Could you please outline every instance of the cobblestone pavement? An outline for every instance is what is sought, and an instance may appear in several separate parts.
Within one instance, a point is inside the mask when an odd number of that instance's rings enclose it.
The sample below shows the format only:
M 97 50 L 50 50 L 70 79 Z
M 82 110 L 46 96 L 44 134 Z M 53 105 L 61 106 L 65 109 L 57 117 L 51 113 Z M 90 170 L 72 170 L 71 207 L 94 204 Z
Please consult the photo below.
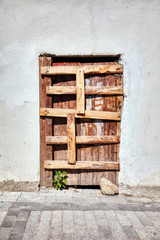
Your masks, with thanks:
M 0 192 L 0 240 L 33 240 L 39 240 L 80 239 L 108 239 L 110 240 L 115 239 L 119 240 L 134 239 L 141 239 L 146 240 L 155 239 L 160 240 L 160 199 L 152 198 L 137 198 L 121 196 L 105 196 L 100 193 L 100 190 L 82 189 L 72 189 L 60 191 L 53 189 L 42 189 L 38 192 L 27 193 L 25 192 Z

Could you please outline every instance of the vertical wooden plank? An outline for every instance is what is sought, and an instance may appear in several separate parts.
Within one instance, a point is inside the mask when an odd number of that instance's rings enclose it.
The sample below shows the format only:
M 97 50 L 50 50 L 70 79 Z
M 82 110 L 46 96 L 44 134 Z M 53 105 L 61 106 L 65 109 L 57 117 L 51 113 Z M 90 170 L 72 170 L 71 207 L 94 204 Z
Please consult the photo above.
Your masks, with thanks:
M 77 114 L 84 114 L 85 112 L 85 99 L 84 84 L 84 72 L 82 70 L 78 70 L 76 75 L 76 79 L 77 93 Z
M 116 161 L 116 155 L 117 157 L 116 150 L 116 146 L 115 144 L 112 144 L 108 145 L 103 146 L 105 147 L 106 157 L 106 161 Z M 116 111 L 116 97 L 114 96 L 106 96 L 104 97 L 105 101 L 105 106 L 104 110 L 107 111 Z M 116 122 L 114 121 L 105 121 L 104 125 L 104 129 L 105 135 L 116 135 Z M 104 79 L 105 83 L 103 84 L 106 86 L 116 86 L 115 75 L 109 75 L 107 74 Z M 115 184 L 117 184 L 117 175 L 116 171 L 108 171 L 107 173 L 106 171 L 107 177 L 108 179 Z M 109 63 L 112 64 L 117 64 L 115 63 Z M 108 64 L 107 62 L 106 64 Z
M 92 136 L 93 124 L 93 120 L 85 119 L 80 119 L 81 124 L 80 125 L 80 135 L 83 136 Z M 91 161 L 93 160 L 93 156 L 92 145 L 83 145 L 85 144 L 81 145 L 81 161 Z M 88 170 L 84 170 L 86 171 L 81 171 L 80 176 L 80 185 L 92 185 L 92 180 L 93 172 Z M 86 110 L 92 110 L 92 102 L 93 96 L 87 96 L 85 97 L 86 105 Z M 85 86 L 92 86 L 92 75 L 85 75 Z M 82 63 L 83 67 L 85 65 L 92 65 L 92 63 Z
M 121 112 L 123 104 L 123 96 L 118 96 L 116 97 L 116 101 L 117 111 L 120 112 Z M 123 88 L 123 76 L 121 75 L 117 75 L 115 76 L 116 78 L 116 85 L 118 86 L 122 86 Z M 117 122 L 117 135 L 121 136 L 119 135 L 121 135 L 121 131 L 120 126 L 121 122 Z M 119 144 L 117 144 L 117 161 L 119 161 Z
M 68 163 L 71 164 L 76 164 L 76 151 L 75 136 L 75 114 L 67 114 L 67 122 L 68 138 L 67 142 L 68 146 Z
M 53 171 L 51 170 L 45 170 L 44 167 L 44 160 L 51 159 L 52 159 L 52 146 L 47 146 L 45 140 L 46 136 L 52 136 L 52 119 L 49 119 L 41 117 L 40 120 L 40 185 L 43 186 L 52 186 L 53 176 Z M 46 86 L 51 86 L 51 77 L 49 76 L 45 76 L 43 77 L 40 73 L 40 107 L 52 107 L 52 97 L 46 95 Z M 39 58 L 39 67 L 44 66 L 51 66 L 51 57 L 46 57 L 44 56 Z
M 67 181 L 67 185 L 78 185 L 78 176 L 77 172 L 80 170 L 67 170 L 67 177 L 68 175 Z M 70 96 L 72 95 L 68 96 L 70 95 L 66 96 L 66 108 L 69 109 L 76 109 L 76 95 L 74 95 Z M 65 86 L 76 86 L 76 75 L 67 75 L 62 77 L 65 77 Z M 78 64 L 79 63 L 71 62 L 65 62 L 64 64 L 68 66 L 77 66 Z M 67 155 L 66 160 L 68 157 L 68 150 L 66 151 Z M 76 118 L 75 123 L 77 120 Z

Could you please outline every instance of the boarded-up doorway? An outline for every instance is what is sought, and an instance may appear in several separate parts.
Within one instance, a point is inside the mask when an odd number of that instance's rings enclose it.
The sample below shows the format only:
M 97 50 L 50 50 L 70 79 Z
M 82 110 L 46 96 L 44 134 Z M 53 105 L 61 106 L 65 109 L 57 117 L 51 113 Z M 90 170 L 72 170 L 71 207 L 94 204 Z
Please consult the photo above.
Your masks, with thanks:
M 90 185 L 94 186 L 99 185 L 100 178 L 105 177 L 114 183 L 118 185 L 118 171 L 120 170 L 119 155 L 120 131 L 121 111 L 123 103 L 123 69 L 122 65 L 118 64 L 118 57 L 55 57 L 43 55 L 39 57 L 40 73 L 40 146 L 41 186 L 52 186 L 54 169 L 65 169 L 68 174 L 67 185 Z

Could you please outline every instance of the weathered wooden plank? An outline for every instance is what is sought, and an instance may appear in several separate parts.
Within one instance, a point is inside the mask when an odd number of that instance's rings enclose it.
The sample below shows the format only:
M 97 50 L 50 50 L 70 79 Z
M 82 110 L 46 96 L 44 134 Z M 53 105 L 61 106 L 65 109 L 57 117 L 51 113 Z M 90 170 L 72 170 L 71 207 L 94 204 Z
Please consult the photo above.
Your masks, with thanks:
M 75 114 L 75 117 L 78 118 L 96 119 L 114 120 L 115 120 L 119 121 L 121 118 L 121 114 L 120 112 L 116 112 L 98 111 L 90 111 L 86 110 L 85 113 L 85 115 L 78 115 L 76 114 L 76 110 L 72 109 L 62 109 L 44 108 L 40 108 L 40 116 L 53 117 L 67 117 L 67 114 L 70 113 Z
M 116 100 L 117 111 L 120 112 L 122 111 L 123 101 L 123 96 L 118 96 L 117 95 Z M 117 77 L 116 75 L 116 82 L 117 86 L 119 86 L 123 87 L 123 76 L 118 75 Z M 121 133 L 120 122 L 117 122 L 117 133 L 120 137 Z M 117 161 L 119 161 L 119 145 L 118 143 L 116 147 L 117 155 Z
M 85 94 L 92 95 L 123 95 L 123 87 L 119 86 L 118 87 L 100 86 L 88 86 L 86 87 L 85 88 Z M 46 89 L 46 93 L 52 95 L 61 95 L 76 94 L 77 90 L 78 89 L 74 86 L 66 87 L 68 86 L 57 86 L 55 87 L 51 86 L 47 86 Z
M 77 114 L 84 114 L 85 112 L 85 100 L 84 85 L 84 74 L 83 70 L 79 70 L 78 72 L 77 70 L 76 76 L 76 80 L 77 94 L 76 98 L 77 100 Z
M 75 165 L 68 164 L 68 162 L 67 161 L 55 160 L 54 161 L 50 160 L 46 160 L 44 163 L 44 168 L 47 169 L 77 169 L 94 170 L 115 170 L 119 171 L 120 169 L 120 167 L 119 162 L 109 162 L 91 161 L 77 161 Z
M 76 94 L 76 86 L 55 86 L 57 87 L 52 86 L 51 87 L 47 87 L 46 89 L 46 93 L 52 95 L 52 94 L 55 95 L 65 95 L 72 94 Z
M 93 94 L 98 95 L 122 95 L 123 93 L 123 89 L 122 87 L 118 87 L 102 86 L 87 86 L 89 87 L 85 87 L 85 94 L 91 95 L 95 95 Z
M 75 114 L 67 114 L 67 129 L 68 135 L 67 139 L 68 149 L 68 163 L 71 164 L 75 164 L 76 162 L 76 152 L 75 135 Z
M 115 136 L 111 135 L 112 136 L 76 136 L 76 144 L 107 144 L 116 143 L 120 143 L 120 138 L 119 136 Z M 46 139 L 46 143 L 49 144 L 67 144 L 67 136 L 47 136 Z
M 100 74 L 107 73 L 123 73 L 123 66 L 121 65 L 115 64 L 117 65 L 103 65 L 79 66 L 54 66 L 50 67 L 46 66 L 47 67 L 41 67 L 41 74 L 49 75 L 60 74 L 76 74 L 77 71 L 80 70 L 84 71 L 85 74 L 100 73 Z
M 44 167 L 44 160 L 49 159 L 47 158 L 52 159 L 52 146 L 50 146 L 46 145 L 46 135 L 52 135 L 52 119 L 47 119 L 41 118 L 40 121 L 40 185 L 43 186 L 52 186 L 53 175 L 53 171 L 51 170 L 45 170 Z M 40 107 L 52 107 L 52 97 L 46 95 L 46 87 L 47 85 L 51 85 L 51 76 L 48 76 L 42 77 L 42 75 L 40 75 Z M 51 65 L 51 57 L 40 57 L 39 59 L 39 63 L 40 67 L 45 65 Z

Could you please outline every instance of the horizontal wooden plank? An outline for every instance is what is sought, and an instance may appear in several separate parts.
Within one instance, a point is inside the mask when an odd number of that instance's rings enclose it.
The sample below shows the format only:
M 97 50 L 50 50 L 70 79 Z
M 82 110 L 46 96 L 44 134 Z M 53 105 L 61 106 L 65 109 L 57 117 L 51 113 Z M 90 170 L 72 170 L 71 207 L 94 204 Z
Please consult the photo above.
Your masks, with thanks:
M 76 144 L 107 144 L 116 143 L 120 143 L 120 137 L 118 136 L 109 135 L 107 136 L 76 136 Z M 46 143 L 49 144 L 67 144 L 67 136 L 46 136 Z
M 41 68 L 41 74 L 47 75 L 66 74 L 76 74 L 78 70 L 80 70 L 84 71 L 84 74 L 88 74 L 97 73 L 101 74 L 105 73 L 112 74 L 110 73 L 115 73 L 119 74 L 123 73 L 123 67 L 124 66 L 116 64 L 118 65 L 102 65 L 78 66 L 54 66 L 48 67 L 50 66 L 42 67 Z
M 120 170 L 120 166 L 119 162 L 109 162 L 91 161 L 77 161 L 75 165 L 68 164 L 68 162 L 67 161 L 57 160 L 51 161 L 53 160 L 45 160 L 44 163 L 44 168 L 47 169 L 77 169 L 94 170 L 115 170 L 119 171 Z
M 53 117 L 67 117 L 67 114 L 70 113 L 75 113 L 75 117 L 78 118 L 96 119 L 114 120 L 115 120 L 119 121 L 121 118 L 121 114 L 120 112 L 116 112 L 98 111 L 91 111 L 87 110 L 85 111 L 85 115 L 78 115 L 76 114 L 76 110 L 72 109 L 62 109 L 44 108 L 40 108 L 40 116 Z
M 123 95 L 123 88 L 120 86 L 116 87 L 102 86 L 88 86 L 86 87 L 85 88 L 85 94 L 92 95 Z M 76 86 L 47 86 L 46 89 L 46 93 L 52 95 L 72 94 L 76 94 Z
M 49 87 L 46 87 L 46 93 L 51 95 L 54 94 L 52 95 L 57 95 L 68 94 L 66 95 L 71 94 L 76 94 L 76 86 L 53 86 Z

